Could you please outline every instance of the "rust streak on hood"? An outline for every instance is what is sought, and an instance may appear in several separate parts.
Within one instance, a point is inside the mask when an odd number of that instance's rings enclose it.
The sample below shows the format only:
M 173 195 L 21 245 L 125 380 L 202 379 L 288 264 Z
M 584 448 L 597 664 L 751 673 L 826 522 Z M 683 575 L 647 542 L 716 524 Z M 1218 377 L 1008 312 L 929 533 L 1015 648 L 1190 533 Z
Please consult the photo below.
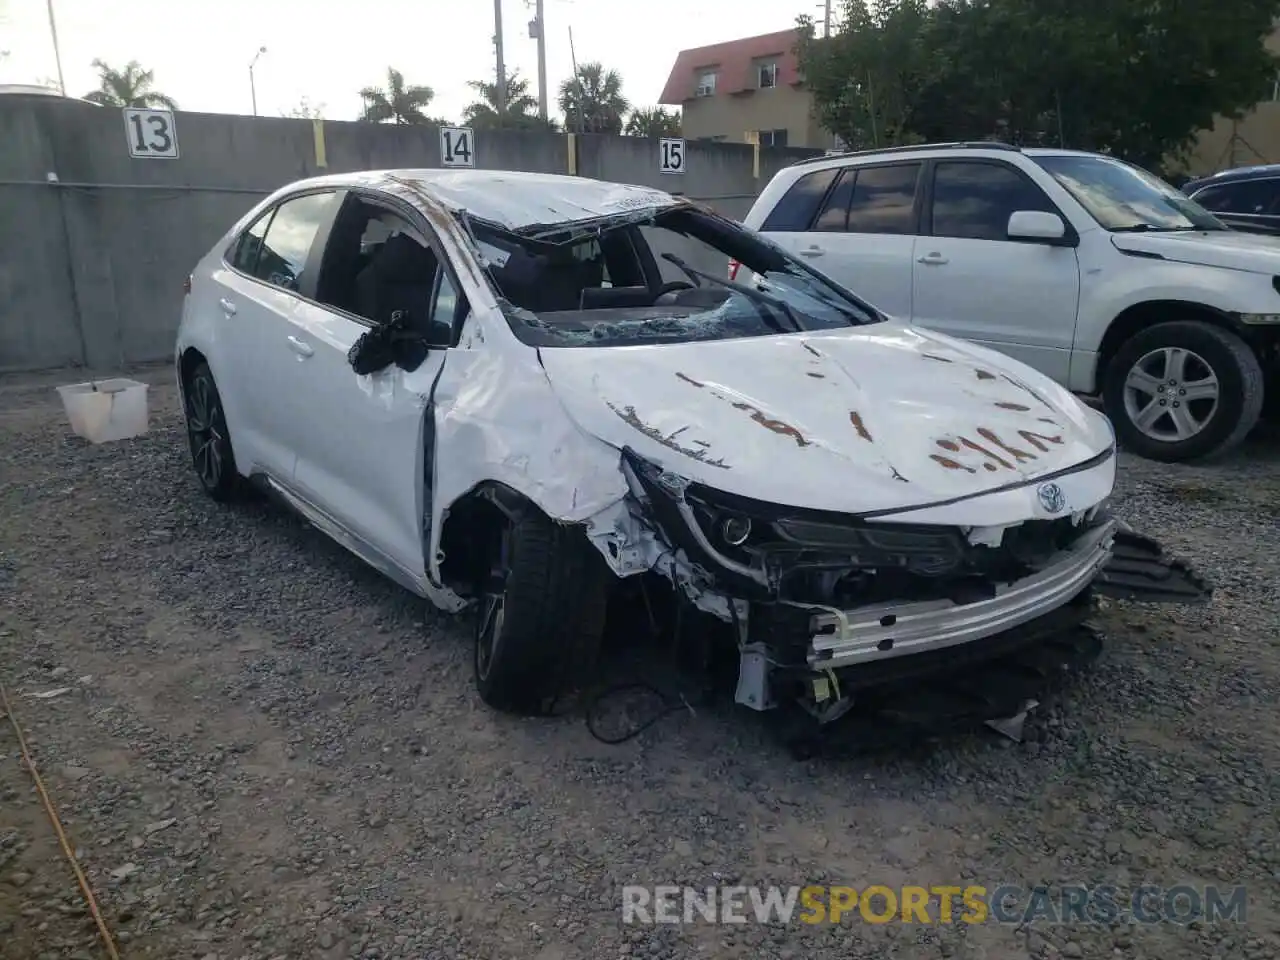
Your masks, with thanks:
M 860 437 L 869 442 L 874 442 L 872 437 L 865 424 L 859 412 L 855 411 L 851 411 L 849 416 L 852 424 Z
M 783 421 L 770 418 L 760 410 L 751 405 L 744 402 L 736 402 L 732 404 L 734 409 L 751 411 L 751 419 L 765 428 L 781 435 L 789 436 L 795 440 L 798 446 L 803 447 L 807 446 L 809 442 L 795 427 Z

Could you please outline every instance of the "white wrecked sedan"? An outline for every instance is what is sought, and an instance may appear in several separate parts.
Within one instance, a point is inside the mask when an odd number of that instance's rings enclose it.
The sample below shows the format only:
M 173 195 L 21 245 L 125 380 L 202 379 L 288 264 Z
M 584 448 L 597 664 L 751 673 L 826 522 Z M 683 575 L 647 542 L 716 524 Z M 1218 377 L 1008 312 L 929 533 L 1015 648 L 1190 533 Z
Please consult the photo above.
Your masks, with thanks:
M 332 176 L 291 184 L 259 204 L 216 244 L 189 277 L 175 357 L 194 464 L 204 490 L 220 501 L 255 479 L 370 564 L 447 611 L 476 608 L 475 679 L 483 700 L 500 709 L 535 713 L 587 675 L 601 640 L 610 593 L 621 580 L 664 586 L 678 605 L 722 621 L 740 660 L 737 701 L 756 709 L 797 703 L 821 720 L 845 711 L 855 690 L 906 665 L 945 670 L 958 650 L 971 660 L 1049 639 L 1081 621 L 1099 590 L 1147 600 L 1204 600 L 1205 588 L 1183 567 L 1165 560 L 1156 544 L 1123 530 L 1106 509 L 1117 465 L 1110 423 L 1044 376 L 1003 355 L 895 322 L 770 241 L 695 204 L 656 190 L 561 176 L 483 171 L 408 170 Z

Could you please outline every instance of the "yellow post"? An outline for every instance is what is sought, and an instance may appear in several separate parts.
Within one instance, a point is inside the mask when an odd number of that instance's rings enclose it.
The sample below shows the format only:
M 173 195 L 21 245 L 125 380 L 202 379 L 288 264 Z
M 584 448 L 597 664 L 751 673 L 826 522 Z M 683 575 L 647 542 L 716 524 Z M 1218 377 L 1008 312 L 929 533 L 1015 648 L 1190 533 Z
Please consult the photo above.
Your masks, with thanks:
M 324 122 L 322 118 L 313 118 L 313 133 L 315 157 L 317 167 L 322 168 L 327 167 L 326 152 L 324 129 Z
M 759 179 L 760 173 L 760 152 L 759 135 L 758 131 L 748 131 L 744 133 L 744 141 L 753 145 L 753 179 Z

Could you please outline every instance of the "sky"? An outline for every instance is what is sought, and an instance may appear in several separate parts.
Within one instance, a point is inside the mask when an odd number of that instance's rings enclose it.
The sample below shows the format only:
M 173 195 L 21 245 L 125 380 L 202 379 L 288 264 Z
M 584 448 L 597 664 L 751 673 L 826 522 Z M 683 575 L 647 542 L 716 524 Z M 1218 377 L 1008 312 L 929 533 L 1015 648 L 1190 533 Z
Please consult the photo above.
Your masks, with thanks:
M 174 98 L 181 109 L 202 112 L 251 113 L 249 64 L 260 46 L 267 46 L 254 69 L 259 114 L 278 116 L 306 100 L 330 119 L 355 119 L 360 111 L 359 88 L 384 85 L 388 66 L 400 69 L 408 83 L 429 85 L 437 94 L 428 112 L 456 121 L 474 96 L 466 81 L 495 78 L 493 0 L 182 0 L 53 0 L 67 94 L 78 97 L 98 87 L 91 62 L 96 57 L 119 69 L 132 59 L 155 72 L 155 89 Z M 822 17 L 819 0 L 545 0 L 549 108 L 555 116 L 558 84 L 572 74 L 569 28 L 578 63 L 598 60 L 622 74 L 624 95 L 635 107 L 655 106 L 678 50 L 790 28 L 801 13 Z M 34 83 L 57 78 L 46 0 L 0 0 L 0 83 Z M 528 37 L 528 25 L 534 14 L 532 0 L 502 0 L 505 65 L 530 80 L 530 92 L 536 94 L 536 42 Z

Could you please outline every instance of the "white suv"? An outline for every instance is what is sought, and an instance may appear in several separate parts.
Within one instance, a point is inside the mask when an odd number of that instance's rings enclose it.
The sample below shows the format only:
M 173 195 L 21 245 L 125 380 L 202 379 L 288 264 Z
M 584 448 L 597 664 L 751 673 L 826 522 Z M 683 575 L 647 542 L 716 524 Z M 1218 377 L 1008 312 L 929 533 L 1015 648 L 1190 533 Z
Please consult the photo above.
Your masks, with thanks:
M 785 168 L 770 182 L 744 221 L 888 313 L 914 325 L 940 331 L 1010 354 L 1079 394 L 1100 394 L 1121 442 L 1144 456 L 1169 462 L 1223 453 L 1242 440 L 1261 415 L 1265 367 L 1274 372 L 1280 338 L 1280 239 L 1234 232 L 1171 186 L 1130 164 L 1095 154 L 983 142 L 918 146 L 817 158 Z

